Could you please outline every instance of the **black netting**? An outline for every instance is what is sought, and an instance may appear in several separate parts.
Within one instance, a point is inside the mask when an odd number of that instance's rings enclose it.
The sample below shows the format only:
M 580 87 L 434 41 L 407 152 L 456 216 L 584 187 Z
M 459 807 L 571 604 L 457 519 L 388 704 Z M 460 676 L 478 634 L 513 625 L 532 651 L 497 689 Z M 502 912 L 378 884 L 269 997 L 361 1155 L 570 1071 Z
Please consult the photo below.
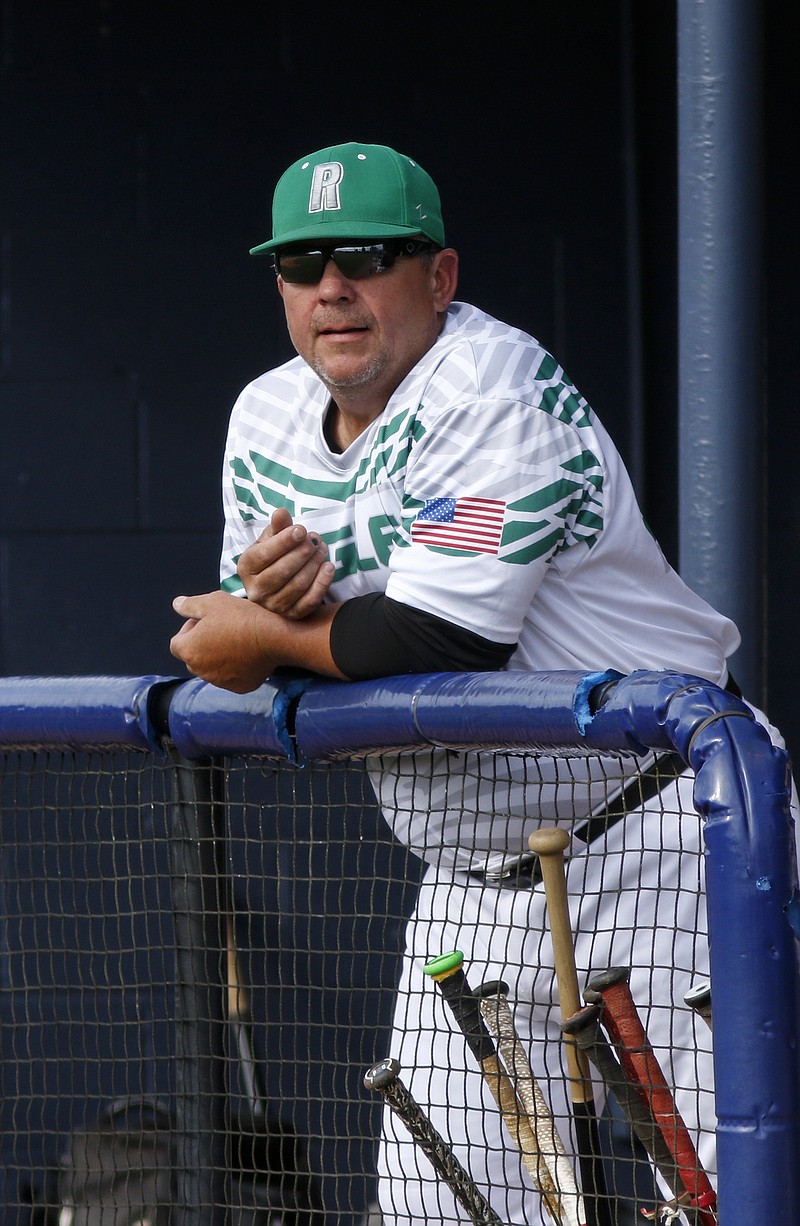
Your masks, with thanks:
M 424 858 L 436 859 L 432 834 L 454 812 L 494 803 L 493 821 L 512 843 L 543 805 L 553 812 L 554 783 L 533 754 L 440 755 L 417 783 L 413 755 L 402 770 L 410 784 L 385 790 L 379 812 L 367 770 L 397 774 L 397 760 L 294 766 L 256 757 L 190 764 L 174 754 L 30 751 L 5 754 L 2 764 L 2 1147 L 4 1222 L 112 1225 L 138 1221 L 227 1221 L 244 1226 L 367 1222 L 374 1195 L 383 1099 L 363 1086 L 364 1073 L 402 1040 L 391 1028 L 408 918 L 418 900 Z M 701 874 L 696 835 L 684 846 L 674 781 L 668 778 L 640 837 L 620 822 L 604 837 L 617 842 L 601 857 L 577 856 L 570 869 L 581 906 L 573 916 L 582 977 L 606 966 L 620 943 L 647 969 L 643 1014 L 649 1021 L 684 1011 L 674 1044 L 687 1042 L 685 991 L 696 980 Z M 514 899 L 542 888 L 526 866 L 513 892 L 489 878 L 479 882 L 509 967 L 531 957 L 552 983 L 552 951 L 542 909 L 533 930 Z M 631 1143 L 630 1130 L 613 1111 L 602 1120 L 609 1190 L 619 1195 L 618 1222 L 659 1195 Z M 572 1150 L 570 1112 L 564 1108 L 566 1073 L 554 996 L 533 1064 L 554 1112 L 557 1130 Z M 576 827 L 591 765 L 563 760 L 557 790 Z M 682 882 L 642 880 L 638 867 L 663 844 L 681 856 Z M 464 890 L 438 895 L 446 927 L 425 912 L 433 943 L 450 927 L 457 941 Z M 656 950 L 644 949 L 655 897 L 673 935 Z M 481 1076 L 458 1032 L 447 1040 L 463 1065 L 467 1099 Z M 420 1039 L 401 1061 L 420 1087 L 430 1044 Z M 417 856 L 396 842 L 388 823 L 407 829 L 415 814 Z M 490 1101 L 485 1136 L 470 1134 L 466 1154 L 494 1146 Z M 422 976 L 402 989 L 407 1010 L 432 986 Z M 486 976 L 484 963 L 474 948 L 467 953 L 466 974 Z M 422 1185 L 438 1178 L 419 1148 L 417 1166 Z M 422 795 L 432 821 L 418 823 Z M 422 957 L 445 952 L 434 943 Z M 608 806 L 596 791 L 593 808 Z

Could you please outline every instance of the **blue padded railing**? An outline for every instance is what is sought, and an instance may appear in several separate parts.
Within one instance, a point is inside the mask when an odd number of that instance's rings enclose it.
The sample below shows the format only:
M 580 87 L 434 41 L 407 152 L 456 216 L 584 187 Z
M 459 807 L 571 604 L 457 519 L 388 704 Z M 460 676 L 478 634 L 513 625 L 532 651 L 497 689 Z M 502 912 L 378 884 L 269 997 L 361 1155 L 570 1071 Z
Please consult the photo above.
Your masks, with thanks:
M 342 683 L 301 676 L 276 677 L 252 694 L 240 698 L 199 681 L 162 677 L 0 678 L 0 747 L 125 747 L 158 753 L 165 733 L 185 760 L 197 760 L 212 755 L 277 757 L 291 762 L 334 761 L 373 752 L 430 746 L 630 753 L 676 749 L 695 772 L 694 802 L 704 824 L 711 975 L 714 986 L 714 1051 L 718 1129 L 719 1215 L 725 1226 L 749 1226 L 755 1221 L 794 1222 L 800 1202 L 800 977 L 797 934 L 800 929 L 790 763 L 743 701 L 701 679 L 677 673 L 510 673 L 409 676 L 358 683 Z

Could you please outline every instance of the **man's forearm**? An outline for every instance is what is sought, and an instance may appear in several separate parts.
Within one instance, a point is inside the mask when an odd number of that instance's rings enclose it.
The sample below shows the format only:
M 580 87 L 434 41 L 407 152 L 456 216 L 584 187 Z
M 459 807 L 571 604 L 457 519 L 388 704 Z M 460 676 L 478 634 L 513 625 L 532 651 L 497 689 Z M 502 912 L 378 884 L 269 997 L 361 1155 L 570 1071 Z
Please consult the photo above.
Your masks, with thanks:
M 333 604 L 320 606 L 315 612 L 299 620 L 289 619 L 262 609 L 260 611 L 267 619 L 263 627 L 267 654 L 274 654 L 275 666 L 290 666 L 302 668 L 322 675 L 343 680 L 348 679 L 336 664 L 331 653 L 330 638 L 330 627 L 338 607 Z
M 337 606 L 321 606 L 316 612 L 301 620 L 289 620 L 254 603 L 222 592 L 213 592 L 205 595 L 176 598 L 173 604 L 175 611 L 188 620 L 169 645 L 173 655 L 182 660 L 192 673 L 219 687 L 242 693 L 256 689 L 277 667 L 288 666 L 302 668 L 325 676 L 346 679 L 333 660 L 330 649 L 330 625 Z

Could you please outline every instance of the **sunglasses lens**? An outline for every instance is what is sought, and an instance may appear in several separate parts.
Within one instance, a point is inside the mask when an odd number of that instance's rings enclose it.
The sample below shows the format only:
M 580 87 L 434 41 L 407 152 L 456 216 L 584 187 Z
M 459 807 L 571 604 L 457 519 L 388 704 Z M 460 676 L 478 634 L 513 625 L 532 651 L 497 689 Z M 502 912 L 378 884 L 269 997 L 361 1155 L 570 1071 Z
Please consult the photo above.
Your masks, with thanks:
M 309 252 L 282 252 L 276 258 L 276 267 L 284 281 L 294 284 L 315 284 L 319 282 L 323 274 L 325 265 L 329 256 L 319 251 Z
M 344 246 L 314 251 L 287 251 L 276 254 L 275 267 L 285 282 L 296 284 L 317 284 L 322 279 L 327 262 L 332 259 L 343 276 L 350 280 L 359 280 L 390 268 L 399 254 L 399 244 L 390 240 L 363 246 Z
M 335 249 L 330 253 L 339 271 L 348 279 L 353 280 L 362 279 L 369 276 L 383 266 L 384 249 L 382 243 L 366 247 L 344 247 Z

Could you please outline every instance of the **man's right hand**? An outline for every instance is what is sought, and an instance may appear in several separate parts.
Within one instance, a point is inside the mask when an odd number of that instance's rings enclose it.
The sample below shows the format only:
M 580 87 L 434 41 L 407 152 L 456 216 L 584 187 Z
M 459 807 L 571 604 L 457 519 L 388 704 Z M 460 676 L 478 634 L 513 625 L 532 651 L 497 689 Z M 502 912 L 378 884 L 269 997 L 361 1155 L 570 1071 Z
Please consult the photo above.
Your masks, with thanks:
M 317 609 L 326 598 L 336 567 L 327 559 L 327 546 L 317 534 L 308 532 L 302 525 L 295 525 L 288 511 L 281 507 L 273 513 L 270 524 L 253 544 L 240 557 L 237 570 L 249 600 L 288 619 L 298 620 L 306 617 Z

